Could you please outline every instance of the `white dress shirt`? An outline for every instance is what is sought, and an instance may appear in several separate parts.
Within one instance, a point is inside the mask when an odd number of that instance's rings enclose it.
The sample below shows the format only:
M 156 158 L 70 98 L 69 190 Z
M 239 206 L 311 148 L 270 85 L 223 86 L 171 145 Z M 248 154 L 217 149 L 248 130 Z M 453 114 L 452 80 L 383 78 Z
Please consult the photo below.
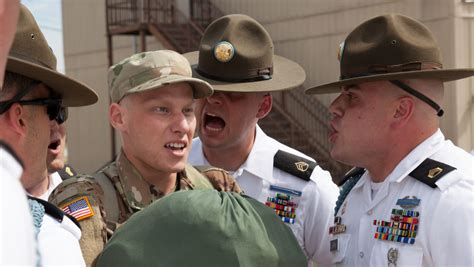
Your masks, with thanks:
M 79 242 L 81 235 L 81 231 L 66 215 L 61 222 L 52 217 L 45 214 L 43 218 L 41 229 L 38 235 L 38 240 L 43 266 L 85 266 L 85 264 Z
M 297 203 L 295 222 L 287 225 L 291 228 L 308 259 L 316 262 L 319 267 L 332 265 L 329 250 L 329 239 L 328 228 L 332 224 L 335 204 L 339 191 L 337 187 L 333 182 L 329 173 L 316 166 L 312 173 L 310 181 L 306 181 L 293 175 L 274 167 L 274 157 L 278 150 L 285 151 L 310 160 L 315 160 L 285 145 L 266 135 L 257 124 L 255 141 L 247 160 L 236 171 L 231 173 L 246 194 L 263 203 L 267 202 L 267 197 L 275 197 L 276 191 L 270 187 L 275 186 L 301 192 L 301 196 L 294 196 Z M 202 144 L 200 138 L 194 138 L 188 161 L 193 165 L 210 165 L 203 155 Z
M 474 179 L 473 174 L 474 158 L 465 151 L 453 145 L 451 141 L 446 140 L 440 130 L 419 145 L 404 158 L 386 178 L 372 198 L 371 178 L 369 173 L 365 172 L 344 201 L 337 215 L 341 217 L 341 224 L 346 225 L 346 232 L 332 235 L 333 242 L 337 242 L 338 249 L 332 251 L 334 263 L 340 266 L 393 266 L 395 258 L 397 266 L 474 266 Z M 391 215 L 393 209 L 414 211 L 419 213 L 417 229 L 413 244 L 401 242 L 376 239 L 375 235 L 378 228 L 374 223 L 380 221 L 391 222 L 395 221 Z M 437 188 L 433 188 L 408 175 L 427 158 L 458 168 L 447 174 L 436 182 Z M 418 204 L 403 208 L 396 202 L 403 198 L 414 199 L 420 199 Z
M 26 194 L 20 182 L 20 178 L 23 170 L 21 166 L 10 153 L 0 146 L 0 191 L 1 201 L 0 205 L 1 209 L 0 226 L 0 266 L 35 266 L 37 258 L 36 253 L 36 243 L 32 218 L 27 200 Z

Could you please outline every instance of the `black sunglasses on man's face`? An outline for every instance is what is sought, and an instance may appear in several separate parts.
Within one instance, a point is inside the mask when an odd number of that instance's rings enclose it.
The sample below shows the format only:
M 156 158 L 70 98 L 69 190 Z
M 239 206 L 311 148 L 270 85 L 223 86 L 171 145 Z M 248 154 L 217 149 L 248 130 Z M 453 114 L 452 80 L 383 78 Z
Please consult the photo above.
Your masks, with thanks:
M 62 100 L 58 98 L 37 98 L 39 99 L 26 100 L 22 100 L 6 101 L 0 102 L 0 114 L 2 114 L 8 110 L 13 104 L 17 103 L 21 105 L 46 105 L 46 111 L 48 115 L 50 120 L 56 120 L 58 124 L 62 124 L 67 120 L 68 116 L 68 108 L 61 106 Z

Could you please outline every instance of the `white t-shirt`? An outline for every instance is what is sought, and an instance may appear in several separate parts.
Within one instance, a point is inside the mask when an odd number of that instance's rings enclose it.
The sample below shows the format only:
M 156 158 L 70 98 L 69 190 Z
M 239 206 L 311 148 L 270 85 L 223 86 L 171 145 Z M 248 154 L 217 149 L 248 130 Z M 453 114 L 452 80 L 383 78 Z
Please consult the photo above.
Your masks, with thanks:
M 58 172 L 56 172 L 49 175 L 49 179 L 50 179 L 48 188 L 46 192 L 37 198 L 39 198 L 43 200 L 48 201 L 48 199 L 53 190 L 62 182 L 62 180 Z

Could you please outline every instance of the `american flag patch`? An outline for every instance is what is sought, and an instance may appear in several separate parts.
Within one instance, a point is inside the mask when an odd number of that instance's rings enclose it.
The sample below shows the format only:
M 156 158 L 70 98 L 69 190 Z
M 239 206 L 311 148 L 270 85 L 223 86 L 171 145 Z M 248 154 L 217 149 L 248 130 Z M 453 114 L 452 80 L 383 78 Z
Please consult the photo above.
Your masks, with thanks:
M 87 197 L 83 195 L 83 197 L 73 200 L 60 208 L 66 213 L 72 216 L 77 220 L 80 221 L 84 219 L 88 218 L 94 215 L 94 213 L 89 201 Z

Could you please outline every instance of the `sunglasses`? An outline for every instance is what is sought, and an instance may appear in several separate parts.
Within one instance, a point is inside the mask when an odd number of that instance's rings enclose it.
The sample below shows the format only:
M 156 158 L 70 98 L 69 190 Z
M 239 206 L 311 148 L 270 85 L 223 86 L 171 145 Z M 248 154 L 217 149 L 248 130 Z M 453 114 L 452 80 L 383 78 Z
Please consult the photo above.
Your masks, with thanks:
M 64 123 L 68 117 L 68 109 L 62 106 L 62 100 L 58 98 L 41 98 L 37 99 L 27 100 L 6 101 L 0 102 L 0 114 L 2 114 L 8 110 L 13 104 L 17 103 L 21 105 L 42 105 L 46 106 L 46 111 L 48 115 L 50 120 L 56 120 L 57 123 L 60 124 Z

